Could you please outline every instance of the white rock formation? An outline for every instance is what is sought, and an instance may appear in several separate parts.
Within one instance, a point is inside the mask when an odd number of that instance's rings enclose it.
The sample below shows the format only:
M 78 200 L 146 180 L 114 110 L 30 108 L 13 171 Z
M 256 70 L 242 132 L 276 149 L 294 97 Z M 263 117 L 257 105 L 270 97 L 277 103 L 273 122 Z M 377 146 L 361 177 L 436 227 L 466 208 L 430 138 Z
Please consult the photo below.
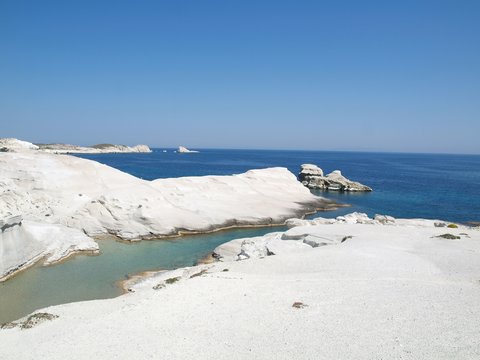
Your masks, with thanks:
M 328 224 L 332 224 L 337 222 L 337 220 L 332 218 L 323 218 L 319 217 L 312 220 L 300 219 L 296 218 L 288 219 L 285 221 L 285 225 L 291 228 L 294 227 L 298 226 L 317 225 Z
M 374 220 L 380 223 L 385 224 L 390 224 L 395 223 L 395 218 L 391 216 L 385 215 L 381 215 L 377 214 L 376 216 L 375 214 Z
M 337 222 L 333 224 L 312 225 L 262 237 L 238 240 L 220 247 L 240 261 L 227 261 L 226 255 L 221 262 L 160 273 L 134 286 L 131 293 L 114 299 L 82 302 L 50 307 L 39 311 L 59 316 L 29 329 L 12 328 L 0 330 L 0 359 L 29 359 L 36 358 L 63 359 L 67 357 L 82 359 L 134 359 L 138 358 L 205 359 L 249 359 L 478 359 L 480 355 L 480 338 L 477 331 L 480 318 L 480 287 L 478 283 L 480 271 L 480 230 L 460 226 L 456 229 L 436 227 L 432 221 L 396 219 L 391 225 Z M 308 236 L 327 239 L 330 246 L 310 246 Z M 450 240 L 438 236 L 450 232 L 460 239 Z M 364 218 L 356 215 L 348 218 Z
M 306 186 L 312 189 L 316 189 L 333 191 L 362 192 L 367 191 L 373 191 L 370 187 L 348 179 L 343 176 L 340 170 L 336 170 L 324 176 L 322 169 L 315 165 L 309 164 L 302 164 L 298 179 Z
M 310 220 L 294 218 L 285 220 L 285 225 L 291 228 L 296 227 L 321 225 L 342 224 L 362 224 L 385 225 L 409 225 L 421 227 L 435 227 L 446 228 L 450 224 L 439 220 L 417 219 L 397 219 L 391 216 L 376 214 L 373 219 L 368 217 L 368 214 L 363 213 L 354 212 L 343 216 L 339 216 L 334 219 L 332 218 L 326 218 L 318 217 Z
M 96 145 L 89 147 L 85 147 L 67 144 L 41 144 L 38 146 L 28 142 L 12 138 L 0 138 L 0 151 L 4 152 L 13 151 L 38 150 L 42 152 L 61 154 L 78 153 L 137 153 L 148 153 L 152 150 L 146 145 L 138 145 L 131 147 L 123 145 L 103 144 Z
M 132 147 L 123 145 L 105 144 L 94 145 L 89 147 L 78 146 L 74 145 L 64 144 L 41 144 L 38 150 L 49 153 L 62 154 L 78 154 L 82 153 L 84 154 L 107 153 L 149 153 L 153 151 L 146 145 L 137 145 Z
M 177 150 L 178 153 L 198 153 L 199 151 L 194 150 L 190 150 L 183 146 L 179 146 Z
M 438 221 L 434 220 L 414 219 L 396 219 L 390 216 L 380 215 L 376 215 L 374 219 L 369 218 L 366 214 L 354 212 L 334 219 L 324 218 L 320 217 L 310 220 L 294 218 L 286 220 L 285 224 L 292 229 L 282 233 L 271 233 L 260 237 L 241 239 L 237 239 L 221 245 L 215 249 L 213 254 L 216 259 L 224 261 L 231 261 L 242 260 L 253 257 L 257 258 L 267 256 L 274 253 L 273 247 L 277 248 L 287 244 L 285 241 L 293 240 L 301 242 L 312 247 L 316 247 L 326 245 L 338 244 L 348 239 L 350 236 L 343 233 L 332 233 L 326 225 L 355 224 L 386 225 L 394 225 L 403 226 L 410 225 L 422 227 L 438 227 Z
M 316 165 L 312 164 L 305 164 L 301 165 L 301 170 L 300 175 L 303 176 L 316 176 L 323 177 L 324 175 L 324 173 L 322 169 Z
M 313 195 L 297 181 L 295 176 L 285 168 L 275 168 L 249 171 L 243 175 L 192 177 L 146 181 L 93 161 L 66 155 L 54 155 L 35 151 L 31 152 L 10 152 L 0 153 L 0 219 L 9 218 L 13 215 L 21 215 L 23 219 L 39 223 L 60 225 L 79 230 L 90 237 L 112 234 L 126 240 L 136 240 L 176 235 L 183 232 L 205 232 L 228 226 L 281 223 L 286 219 L 316 209 L 332 207 L 332 202 Z M 29 251 L 17 265 L 21 268 L 21 263 L 27 263 L 32 259 Z M 4 265 L 0 270 L 0 279 L 13 267 Z M 52 238 L 52 244 L 59 244 L 57 240 Z
M 6 152 L 7 151 L 16 151 L 33 150 L 37 150 L 40 148 L 39 147 L 31 143 L 12 138 L 0 138 L 0 151 Z
M 33 264 L 39 259 L 44 258 L 44 265 L 51 264 L 61 260 L 76 252 L 88 252 L 98 253 L 98 245 L 94 240 L 87 236 L 82 231 L 57 224 L 51 224 L 28 221 L 24 221 L 13 223 L 7 219 L 8 225 L 4 225 L 0 230 L 0 281 L 5 280 L 16 272 Z

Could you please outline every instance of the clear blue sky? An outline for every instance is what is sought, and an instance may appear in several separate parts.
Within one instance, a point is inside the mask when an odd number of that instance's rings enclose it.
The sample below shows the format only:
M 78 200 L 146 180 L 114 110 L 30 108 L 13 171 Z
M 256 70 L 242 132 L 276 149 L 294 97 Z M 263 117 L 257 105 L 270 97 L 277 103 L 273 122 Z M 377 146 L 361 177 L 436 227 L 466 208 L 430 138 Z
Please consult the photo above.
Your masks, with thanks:
M 48 1 L 1 0 L 0 8 L 0 137 L 16 137 L 35 142 L 67 142 L 85 145 L 106 142 L 160 146 L 302 149 L 480 153 L 480 0 L 392 1 L 280 1 L 178 0 L 160 1 Z

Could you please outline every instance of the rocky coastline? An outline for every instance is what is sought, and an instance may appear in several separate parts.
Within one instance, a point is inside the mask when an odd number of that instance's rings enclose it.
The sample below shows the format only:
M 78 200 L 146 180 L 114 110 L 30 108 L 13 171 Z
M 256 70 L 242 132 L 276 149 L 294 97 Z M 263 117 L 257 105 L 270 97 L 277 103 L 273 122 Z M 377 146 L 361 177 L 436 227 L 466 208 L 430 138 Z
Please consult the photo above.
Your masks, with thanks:
M 0 138 L 0 152 L 7 152 L 24 151 L 29 150 L 57 154 L 90 154 L 113 153 L 149 153 L 153 151 L 146 145 L 140 145 L 132 146 L 109 144 L 99 144 L 91 146 L 81 146 L 57 143 L 58 144 L 35 144 L 12 138 Z
M 373 353 L 379 358 L 432 358 L 441 359 L 458 358 L 473 359 L 478 357 L 480 343 L 477 336 L 478 317 L 472 315 L 480 312 L 478 283 L 480 243 L 480 233 L 478 229 L 436 220 L 402 219 L 381 215 L 370 218 L 364 214 L 354 213 L 332 219 L 319 218 L 312 220 L 290 219 L 287 223 L 291 229 L 254 238 L 237 239 L 215 248 L 216 261 L 196 266 L 147 274 L 143 280 L 126 283 L 129 288 L 125 295 L 112 299 L 72 303 L 41 309 L 25 318 L 3 325 L 0 331 L 0 357 L 22 359 L 37 357 L 59 359 L 70 353 L 73 346 L 83 349 L 78 358 L 118 358 L 118 353 L 110 349 L 122 349 L 122 357 L 128 358 L 165 356 L 169 358 L 209 358 L 213 352 L 216 358 L 231 358 L 233 351 L 238 359 L 249 359 L 253 353 L 257 358 L 274 359 L 308 358 L 317 359 L 347 358 L 370 359 Z M 304 334 L 314 334 L 322 341 L 314 341 Z M 125 339 L 131 339 L 130 346 L 124 347 Z M 23 347 L 26 342 L 35 347 Z
M 31 264 L 33 259 L 46 257 L 46 264 L 61 260 L 75 252 L 99 250 L 94 239 L 106 235 L 113 235 L 122 240 L 131 241 L 177 236 L 182 234 L 211 232 L 223 228 L 280 224 L 292 216 L 301 216 L 319 210 L 329 210 L 340 206 L 331 201 L 314 195 L 299 183 L 294 175 L 284 168 L 252 170 L 240 175 L 192 177 L 146 181 L 94 161 L 72 156 L 20 149 L 0 153 L 0 219 L 8 222 L 12 217 L 19 216 L 23 219 L 22 226 L 11 226 L 0 231 L 0 278 L 5 278 Z

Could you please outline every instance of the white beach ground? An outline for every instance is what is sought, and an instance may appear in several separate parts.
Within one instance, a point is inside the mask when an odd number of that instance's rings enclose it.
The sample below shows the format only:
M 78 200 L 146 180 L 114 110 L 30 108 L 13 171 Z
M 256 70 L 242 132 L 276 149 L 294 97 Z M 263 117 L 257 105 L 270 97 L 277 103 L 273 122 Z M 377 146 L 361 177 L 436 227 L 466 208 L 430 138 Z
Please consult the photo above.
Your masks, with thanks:
M 282 222 L 287 218 L 331 206 L 332 202 L 313 195 L 286 168 L 274 168 L 249 171 L 241 175 L 192 177 L 146 181 L 97 162 L 72 156 L 49 154 L 29 149 L 21 141 L 19 147 L 10 152 L 0 152 L 0 280 L 28 266 L 43 256 L 48 255 L 47 262 L 56 261 L 79 251 L 98 251 L 98 246 L 92 238 L 108 234 L 130 241 L 176 235 L 183 232 L 206 232 L 225 227 L 248 225 L 268 225 Z M 1 224 L 11 222 L 21 218 L 6 228 Z M 42 226 L 43 231 L 37 231 Z
M 59 317 L 28 329 L 13 328 L 0 330 L 0 359 L 190 359 L 480 359 L 480 230 L 461 226 L 457 228 L 436 227 L 433 221 L 379 219 L 386 224 L 355 215 L 335 221 L 289 222 L 300 225 L 285 232 L 252 239 L 236 240 L 215 250 L 225 259 L 248 258 L 242 261 L 225 261 L 159 274 L 132 287 L 135 292 L 114 299 L 83 302 L 52 307 L 42 310 Z M 436 237 L 447 233 L 460 238 L 455 240 Z

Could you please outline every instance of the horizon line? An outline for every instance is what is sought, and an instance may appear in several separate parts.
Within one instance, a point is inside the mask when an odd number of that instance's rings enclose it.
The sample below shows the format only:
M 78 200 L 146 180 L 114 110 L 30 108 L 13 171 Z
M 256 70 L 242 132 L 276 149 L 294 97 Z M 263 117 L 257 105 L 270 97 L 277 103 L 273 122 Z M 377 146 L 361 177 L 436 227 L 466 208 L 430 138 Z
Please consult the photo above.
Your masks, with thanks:
M 191 150 L 230 150 L 253 151 L 286 151 L 309 152 L 336 152 L 359 153 L 366 153 L 389 154 L 407 154 L 430 155 L 457 155 L 476 156 L 480 156 L 480 152 L 478 153 L 465 153 L 457 152 L 459 153 L 443 152 L 432 152 L 410 151 L 400 151 L 378 150 L 339 150 L 311 149 L 293 149 L 271 148 L 238 148 L 216 147 L 193 147 L 188 146 L 187 148 Z M 153 149 L 170 150 L 174 150 L 178 148 L 178 146 L 174 147 L 169 146 L 165 147 L 160 147 L 156 145 L 146 145 Z

